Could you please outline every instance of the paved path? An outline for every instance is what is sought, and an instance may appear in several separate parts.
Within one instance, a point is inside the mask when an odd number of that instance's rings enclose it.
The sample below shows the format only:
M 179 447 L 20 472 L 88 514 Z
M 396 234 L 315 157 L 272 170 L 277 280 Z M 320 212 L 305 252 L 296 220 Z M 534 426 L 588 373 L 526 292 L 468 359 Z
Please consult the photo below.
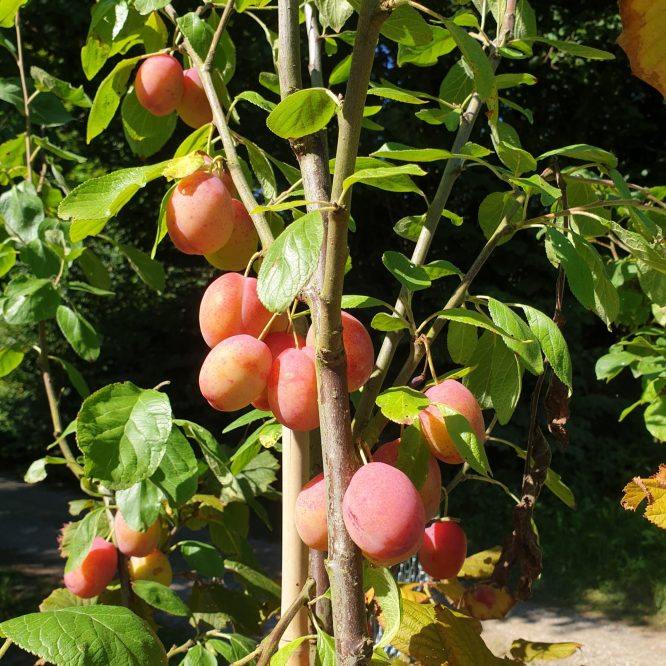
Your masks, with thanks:
M 484 638 L 492 650 L 499 655 L 507 654 L 513 640 L 519 638 L 534 641 L 574 641 L 584 644 L 583 650 L 566 660 L 554 662 L 540 662 L 571 666 L 666 666 L 666 631 L 579 615 L 566 610 L 546 608 L 524 603 L 512 612 L 508 620 L 484 622 Z M 57 584 L 62 573 L 63 561 L 58 555 L 57 544 L 58 532 L 63 523 L 71 519 L 66 502 L 79 496 L 75 491 L 43 485 L 28 486 L 18 481 L 0 477 L 0 568 L 13 567 L 32 578 L 39 585 Z M 2 663 L 8 666 L 22 666 L 34 661 L 12 649 Z
M 666 664 L 666 631 L 644 626 L 635 626 L 598 617 L 587 617 L 562 609 L 540 607 L 528 603 L 519 605 L 504 621 L 489 621 L 484 623 L 484 639 L 493 652 L 500 656 L 508 655 L 513 640 L 519 638 L 539 642 L 577 642 L 583 644 L 582 650 L 567 659 L 551 662 L 532 662 L 562 666 L 654 666 Z

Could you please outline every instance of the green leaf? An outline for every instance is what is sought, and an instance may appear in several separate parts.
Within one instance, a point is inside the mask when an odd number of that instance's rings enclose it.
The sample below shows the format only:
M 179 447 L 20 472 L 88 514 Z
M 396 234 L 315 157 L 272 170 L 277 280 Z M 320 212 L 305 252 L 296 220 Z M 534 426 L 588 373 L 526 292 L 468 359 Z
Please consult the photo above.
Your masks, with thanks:
M 83 108 L 89 108 L 91 105 L 90 100 L 84 91 L 82 86 L 75 88 L 69 83 L 53 76 L 37 66 L 31 66 L 30 70 L 30 74 L 37 90 L 41 92 L 51 92 L 60 99 L 70 104 Z
M 536 170 L 536 160 L 530 153 L 505 141 L 499 141 L 496 146 L 496 150 L 499 158 L 507 168 L 511 170 L 514 175 L 519 176 L 524 172 Z
M 100 225 L 102 229 L 107 219 L 115 215 L 129 202 L 134 194 L 149 182 L 161 176 L 172 178 L 181 178 L 195 171 L 202 162 L 202 157 L 195 154 L 177 158 L 152 165 L 123 169 L 88 180 L 75 188 L 60 203 L 58 213 L 61 218 L 84 221 L 94 228 Z M 75 233 L 71 231 L 72 240 L 76 242 L 83 239 L 85 235 L 75 238 Z
M 133 88 L 125 97 L 122 103 L 121 114 L 125 137 L 133 153 L 142 158 L 150 156 L 157 152 L 164 146 L 171 136 L 176 126 L 177 120 L 176 114 L 172 113 L 165 116 L 155 116 L 145 109 L 139 102 Z
M 172 507 L 179 507 L 186 503 L 195 493 L 197 489 L 198 477 L 197 459 L 189 443 L 178 427 L 173 427 L 167 440 L 165 452 L 157 468 L 150 479 L 166 496 Z
M 166 279 L 166 275 L 162 264 L 155 260 L 145 253 L 132 246 L 122 244 L 117 246 L 128 260 L 132 268 L 137 274 L 143 282 L 156 291 L 163 292 L 165 288 Z
M 158 246 L 166 236 L 168 232 L 166 216 L 168 203 L 174 190 L 178 183 L 174 183 L 165 193 L 161 201 L 159 214 L 158 215 L 156 235 L 153 245 L 151 249 L 150 258 L 154 260 L 156 255 Z
M 25 243 L 38 238 L 39 227 L 44 219 L 44 210 L 42 202 L 31 183 L 23 182 L 0 194 L 0 217 L 3 221 L 5 227 L 10 234 L 15 236 Z
M 49 356 L 50 359 L 55 361 L 61 365 L 67 375 L 70 382 L 81 398 L 85 399 L 90 393 L 87 383 L 77 368 L 67 361 L 59 357 Z
M 162 494 L 159 488 L 149 480 L 143 480 L 123 490 L 118 490 L 115 495 L 118 508 L 123 518 L 130 528 L 139 532 L 144 532 L 152 526 L 160 515 Z
M 97 597 L 83 599 L 75 595 L 66 588 L 55 588 L 42 602 L 39 606 L 39 610 L 42 612 L 78 606 L 96 605 L 97 601 Z
M 57 464 L 59 465 L 66 464 L 66 460 L 59 457 L 46 456 L 46 457 L 33 461 L 24 475 L 24 482 L 30 484 L 39 483 L 47 477 L 46 466 L 48 464 Z
M 456 48 L 456 43 L 451 37 L 448 31 L 438 26 L 431 26 L 432 36 L 432 40 L 428 43 L 418 46 L 410 46 L 404 43 L 399 45 L 398 52 L 398 66 L 401 67 L 406 64 L 410 63 L 422 67 L 427 67 L 436 64 L 438 59 L 443 56 L 448 54 Z
M 491 319 L 485 315 L 475 310 L 469 310 L 462 308 L 453 308 L 438 312 L 438 316 L 448 320 L 467 325 L 483 328 L 503 337 L 511 337 L 508 332 L 493 323 Z
M 338 107 L 335 96 L 328 90 L 324 88 L 308 88 L 294 93 L 283 99 L 267 117 L 266 124 L 273 133 L 283 138 L 297 138 L 317 132 L 325 127 L 334 115 Z
M 336 666 L 336 660 L 335 643 L 334 638 L 321 629 L 317 625 L 317 637 L 316 641 L 317 663 L 321 666 Z
M 24 357 L 24 353 L 10 348 L 0 348 L 0 378 L 8 375 L 21 364 Z
M 201 644 L 196 644 L 188 650 L 184 660 L 181 662 L 183 666 L 216 666 L 217 662 L 216 657 Z
M 12 269 L 16 262 L 16 252 L 9 242 L 0 243 L 0 277 L 2 277 L 8 273 Z
M 456 131 L 460 123 L 461 113 L 459 109 L 437 108 L 431 109 L 423 109 L 416 112 L 415 116 L 424 122 L 433 125 L 439 125 L 444 124 L 450 132 Z
M 266 99 L 256 91 L 247 90 L 240 93 L 233 100 L 242 100 L 247 101 L 264 110 L 270 113 L 276 106 L 276 104 Z
M 423 265 L 423 269 L 431 280 L 435 280 L 453 275 L 463 278 L 463 272 L 450 262 L 446 260 L 435 260 L 427 264 Z
M 186 617 L 190 615 L 190 610 L 175 592 L 169 588 L 155 581 L 143 580 L 137 580 L 132 583 L 133 592 L 151 606 L 165 612 L 175 616 Z
M 133 4 L 136 9 L 140 14 L 145 15 L 157 10 L 161 9 L 165 7 L 169 4 L 169 0 L 133 0 Z
M 370 296 L 360 295 L 343 295 L 342 297 L 341 308 L 345 310 L 348 309 L 380 307 L 390 307 L 386 302 Z
M 211 639 L 207 640 L 207 646 L 213 648 L 216 652 L 224 657 L 230 664 L 245 657 L 255 650 L 257 646 L 256 641 L 240 634 L 235 634 L 225 634 L 224 638 L 227 642 L 221 640 Z
M 261 186 L 264 199 L 268 201 L 276 197 L 278 193 L 277 186 L 273 169 L 264 151 L 249 140 L 245 140 L 244 144 L 247 151 L 252 170 Z
M 374 157 L 384 157 L 388 159 L 415 162 L 427 162 L 450 159 L 454 156 L 450 151 L 442 149 L 430 148 L 417 149 L 398 143 L 386 143 L 371 154 Z
M 496 75 L 495 80 L 497 89 L 500 90 L 514 87 L 522 85 L 534 85 L 537 83 L 537 79 L 534 75 L 527 73 L 509 73 L 507 74 L 502 74 Z
M 80 566 L 88 554 L 96 536 L 99 536 L 102 531 L 107 529 L 106 518 L 105 512 L 103 508 L 98 508 L 91 511 L 80 521 L 70 524 L 67 533 L 66 541 L 63 541 L 63 550 L 69 555 L 65 567 L 65 572 L 73 571 Z
M 200 575 L 211 578 L 224 576 L 225 566 L 225 561 L 223 557 L 214 546 L 197 541 L 191 540 L 179 542 L 179 546 L 181 553 L 188 565 L 194 569 Z
M 426 175 L 426 172 L 416 165 L 411 164 L 399 166 L 379 166 L 372 162 L 369 168 L 361 168 L 344 180 L 343 184 L 344 192 L 356 183 L 362 183 L 370 186 L 389 191 L 414 192 L 421 194 L 421 190 L 415 185 L 409 176 L 421 176 Z M 378 160 L 376 161 L 385 164 Z
M 351 66 L 351 53 L 338 62 L 331 72 L 329 79 L 329 86 L 339 85 L 346 82 L 349 77 Z
M 57 308 L 56 319 L 59 327 L 64 336 L 77 354 L 86 361 L 94 361 L 98 358 L 100 350 L 100 340 L 93 326 L 81 315 L 67 306 L 61 305 Z
M 167 395 L 154 390 L 143 390 L 128 382 L 118 384 L 111 384 L 94 393 L 85 400 L 77 417 L 77 442 L 85 457 L 85 468 L 86 474 L 101 481 L 111 489 L 123 489 L 150 477 L 158 467 L 165 453 L 172 424 L 171 409 Z
M 280 586 L 271 579 L 247 565 L 242 563 L 231 560 L 225 560 L 225 566 L 226 570 L 232 572 L 246 583 L 253 587 L 264 591 L 278 600 L 280 597 Z
M 498 420 L 501 425 L 508 423 L 518 403 L 522 389 L 522 369 L 514 352 L 509 349 L 503 339 L 496 339 L 492 354 L 490 380 L 490 398 L 497 414 Z
M 444 418 L 447 431 L 451 438 L 457 451 L 470 466 L 480 474 L 486 476 L 490 474 L 490 467 L 483 444 L 483 442 L 479 442 L 468 420 L 461 414 L 449 406 L 441 403 L 434 403 L 437 407 Z
M 120 103 L 121 98 L 125 94 L 130 75 L 136 64 L 140 61 L 140 56 L 120 61 L 101 83 L 95 95 L 88 119 L 86 134 L 86 142 L 89 143 L 107 128 L 113 118 Z
M 527 324 L 510 308 L 503 303 L 490 297 L 488 303 L 489 312 L 494 323 L 510 334 L 513 338 L 505 337 L 504 341 L 507 347 L 521 357 L 527 369 L 534 375 L 540 375 L 543 371 L 543 364 L 540 346 Z
M 14 25 L 14 20 L 16 15 L 20 8 L 28 2 L 28 0 L 0 0 L 0 27 L 5 28 L 12 28 Z
M 549 151 L 539 155 L 537 159 L 540 161 L 552 156 L 560 155 L 585 162 L 592 162 L 604 165 L 612 169 L 616 168 L 618 163 L 617 157 L 608 151 L 588 144 L 574 144 Z
M 302 216 L 287 227 L 269 247 L 258 274 L 257 294 L 262 303 L 272 312 L 281 312 L 287 309 L 310 278 L 317 265 L 323 239 L 323 223 L 320 212 L 315 210 Z
M 462 365 L 467 364 L 472 356 L 477 344 L 477 337 L 476 328 L 460 322 L 454 321 L 450 321 L 448 325 L 447 336 L 447 347 L 450 355 L 453 362 Z
M 281 648 L 271 657 L 270 666 L 286 666 L 293 654 L 304 641 L 310 639 L 310 636 L 301 636 L 293 640 Z
M 612 60 L 616 58 L 612 53 L 598 49 L 573 42 L 556 40 L 540 37 L 534 37 L 523 40 L 527 42 L 531 41 L 544 43 L 570 55 L 576 56 L 592 60 Z
M 388 251 L 383 254 L 382 261 L 387 270 L 409 291 L 416 291 L 426 289 L 432 284 L 427 272 L 423 267 L 415 264 L 409 260 L 406 256 L 401 253 L 393 251 Z
M 426 101 L 407 91 L 396 88 L 390 87 L 374 86 L 369 89 L 367 93 L 368 94 L 409 104 L 418 105 L 425 104 Z
M 459 61 L 453 65 L 444 78 L 440 86 L 438 94 L 439 98 L 451 104 L 462 104 L 472 93 L 474 89 L 474 85 L 472 80 L 469 76 L 465 67 L 462 61 Z
M 478 93 L 482 101 L 486 101 L 491 95 L 495 89 L 494 74 L 492 67 L 489 60 L 480 44 L 473 38 L 468 35 L 467 32 L 450 20 L 445 20 L 444 24 L 457 44 L 462 54 L 465 61 L 473 73 L 473 84 L 474 88 Z
M 386 332 L 391 331 L 395 331 L 405 329 L 409 329 L 409 324 L 405 319 L 382 312 L 374 316 L 371 322 L 371 326 L 373 329 Z
M 202 61 L 206 58 L 208 52 L 214 36 L 214 27 L 202 19 L 197 12 L 190 12 L 177 19 L 177 25 Z M 220 43 L 220 47 L 216 50 L 213 62 L 215 68 L 226 74 L 225 70 L 228 65 L 229 51 L 223 48 L 224 42 L 224 38 Z
M 645 425 L 647 429 L 653 437 L 660 441 L 666 441 L 666 396 L 660 395 L 645 409 L 644 416 Z
M 25 276 L 17 276 L 7 285 L 2 302 L 2 313 L 7 323 L 14 325 L 30 324 L 55 317 L 60 301 L 60 296 L 48 279 L 36 279 Z
M 352 6 L 345 0 L 316 0 L 315 3 L 319 11 L 322 27 L 330 26 L 336 33 L 340 32 L 342 28 L 353 12 Z
M 432 39 L 432 32 L 430 27 L 420 13 L 405 3 L 395 6 L 389 17 L 383 24 L 380 32 L 387 38 L 400 44 L 411 46 L 417 46 L 429 43 Z
M 572 391 L 572 366 L 567 344 L 559 328 L 551 318 L 531 306 L 521 305 L 530 328 L 539 342 L 544 354 L 557 376 L 568 388 Z
M 416 418 L 414 424 L 408 426 L 402 432 L 395 466 L 407 475 L 417 489 L 422 487 L 428 474 L 428 470 L 430 455 L 430 449 L 420 430 L 419 422 Z
M 363 590 L 374 589 L 374 599 L 381 608 L 383 632 L 382 636 L 376 647 L 380 648 L 389 645 L 399 629 L 402 618 L 402 597 L 397 584 L 389 569 L 382 567 L 375 567 L 365 562 L 363 574 Z
M 57 666 L 126 666 L 130 664 L 138 666 L 167 666 L 167 657 L 164 648 L 146 622 L 125 607 L 115 606 L 95 605 L 66 608 L 21 616 L 0 624 L 1 631 L 22 649 Z
M 427 408 L 430 403 L 429 399 L 421 392 L 405 386 L 400 387 L 392 387 L 384 391 L 377 397 L 376 402 L 382 413 L 386 418 L 394 422 L 404 424 L 408 424 L 415 420 L 421 411 Z

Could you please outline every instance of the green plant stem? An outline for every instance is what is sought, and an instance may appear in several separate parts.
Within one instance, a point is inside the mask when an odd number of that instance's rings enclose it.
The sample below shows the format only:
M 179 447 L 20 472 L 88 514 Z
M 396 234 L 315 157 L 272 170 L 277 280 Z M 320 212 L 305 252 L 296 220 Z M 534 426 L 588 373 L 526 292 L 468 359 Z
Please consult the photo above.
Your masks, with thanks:
M 10 639 L 6 639 L 0 648 L 0 659 L 2 659 L 9 649 L 13 643 L 14 642 Z
M 53 385 L 48 354 L 48 345 L 46 337 L 46 325 L 44 321 L 38 323 L 39 345 L 38 366 L 40 370 L 50 412 L 53 429 L 54 438 L 57 442 L 61 452 L 66 461 L 67 466 L 78 479 L 82 476 L 83 470 L 76 460 L 65 438 L 60 436 L 63 433 L 61 417 L 58 402 Z
M 193 48 L 188 39 L 184 36 L 183 43 L 188 56 L 198 71 L 205 92 L 212 111 L 214 123 L 221 138 L 229 171 L 242 202 L 249 212 L 258 206 L 251 187 L 246 178 L 241 167 L 233 138 L 215 88 L 210 68 L 214 54 L 210 58 L 209 66 L 205 68 L 202 60 Z M 263 213 L 252 213 L 251 216 L 263 248 L 267 249 L 274 239 L 269 225 Z M 166 5 L 165 10 L 175 24 L 177 20 L 177 13 L 172 5 Z M 208 54 L 205 60 L 209 61 Z
M 461 157 L 448 160 L 435 195 L 426 213 L 425 220 L 411 257 L 411 262 L 417 265 L 424 263 L 440 222 L 442 213 L 446 206 L 454 184 L 461 172 L 464 161 Z M 372 375 L 364 388 L 354 419 L 354 438 L 359 438 L 370 420 L 376 398 L 379 394 L 385 381 L 392 361 L 404 332 L 400 331 L 387 332 L 380 348 Z M 466 110 L 461 119 L 461 123 L 450 151 L 457 154 L 468 140 L 479 116 L 483 103 L 478 93 L 474 93 Z M 516 0 L 509 0 L 496 44 L 501 46 L 513 32 Z M 396 302 L 395 309 L 402 316 L 405 310 L 404 301 L 406 291 L 403 287 Z M 491 66 L 495 72 L 499 62 L 495 49 L 490 55 Z
M 188 651 L 190 647 L 194 646 L 194 642 L 192 639 L 188 639 L 186 642 L 179 646 L 172 646 L 167 653 L 167 660 L 176 655 L 184 653 Z
M 16 62 L 18 67 L 23 99 L 25 127 L 25 139 L 26 161 L 28 181 L 32 182 L 31 132 L 30 108 L 29 107 L 30 99 L 28 95 L 23 54 L 22 39 L 20 25 L 20 13 L 18 10 L 15 17 L 15 27 L 17 42 L 17 57 Z

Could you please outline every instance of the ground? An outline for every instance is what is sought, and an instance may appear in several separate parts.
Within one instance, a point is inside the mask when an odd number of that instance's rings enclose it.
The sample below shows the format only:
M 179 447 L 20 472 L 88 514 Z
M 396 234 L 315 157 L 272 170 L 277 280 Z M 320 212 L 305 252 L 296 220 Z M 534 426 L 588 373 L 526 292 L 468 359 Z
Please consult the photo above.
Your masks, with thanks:
M 77 496 L 72 491 L 54 484 L 28 486 L 16 480 L 0 476 L 0 524 L 2 531 L 0 542 L 0 619 L 35 610 L 34 589 L 48 589 L 61 580 L 63 562 L 57 551 L 57 537 L 60 526 L 69 519 L 67 502 Z M 532 641 L 574 641 L 583 644 L 583 650 L 567 660 L 552 662 L 563 666 L 653 666 L 663 662 L 666 651 L 666 633 L 653 628 L 608 620 L 602 617 L 575 614 L 567 610 L 524 604 L 513 610 L 507 620 L 484 622 L 484 639 L 497 655 L 507 655 L 513 639 L 520 638 Z M 20 666 L 33 663 L 32 659 L 13 648 L 2 662 L 8 666 Z

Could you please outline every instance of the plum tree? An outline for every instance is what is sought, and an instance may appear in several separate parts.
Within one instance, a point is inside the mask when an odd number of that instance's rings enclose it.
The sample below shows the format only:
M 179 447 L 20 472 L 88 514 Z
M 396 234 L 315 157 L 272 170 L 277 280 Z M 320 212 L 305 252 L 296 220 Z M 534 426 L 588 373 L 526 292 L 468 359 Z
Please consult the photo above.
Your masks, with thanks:
M 351 393 L 364 385 L 369 378 L 374 365 L 374 350 L 371 338 L 363 324 L 351 314 L 343 311 L 341 314 L 343 330 L 343 344 L 347 358 L 347 375 L 348 389 Z M 309 347 L 315 348 L 315 337 L 314 328 L 309 328 L 306 343 Z
M 223 411 L 234 411 L 246 406 L 259 397 L 265 388 L 272 362 L 272 354 L 266 344 L 247 334 L 241 334 L 227 338 L 216 345 L 208 354 L 201 368 L 199 379 L 201 393 L 216 410 Z
M 226 273 L 215 280 L 208 286 L 202 298 L 199 311 L 199 322 L 202 335 L 209 347 L 213 347 L 223 340 L 234 335 L 245 334 L 258 337 L 273 316 L 263 305 L 256 294 L 257 278 L 245 277 L 236 273 Z M 285 314 L 275 319 L 271 327 L 272 332 L 284 330 L 288 321 Z
M 220 270 L 229 271 L 243 270 L 257 250 L 258 242 L 258 235 L 251 218 L 241 201 L 231 199 L 233 229 L 231 235 L 226 243 L 216 251 L 206 254 L 205 257 L 209 263 Z M 222 176 L 223 181 L 230 192 L 229 187 Z
M 116 572 L 118 559 L 117 551 L 113 544 L 100 537 L 95 537 L 89 552 L 79 567 L 64 574 L 64 582 L 67 589 L 77 596 L 84 598 L 91 598 L 101 594 L 114 577 Z
M 155 116 L 165 116 L 175 111 L 181 100 L 184 90 L 184 79 L 182 66 L 173 56 L 166 54 L 159 54 L 150 57 L 143 61 L 137 72 L 135 80 L 135 91 L 137 99 L 144 108 Z
M 297 497 L 294 512 L 295 527 L 302 541 L 310 548 L 326 552 L 328 545 L 326 494 L 326 485 L 323 473 L 320 473 L 308 482 L 303 488 Z
M 448 379 L 425 390 L 425 395 L 430 399 L 431 403 L 442 403 L 452 408 L 466 418 L 480 442 L 485 442 L 485 426 L 482 411 L 474 395 L 462 384 L 458 380 Z M 459 464 L 463 462 L 463 458 L 458 452 L 446 426 L 445 419 L 436 404 L 432 404 L 421 412 L 419 416 L 422 431 L 434 456 L 449 464 Z
M 317 385 L 314 352 L 310 347 L 304 347 L 300 349 L 293 348 L 282 351 L 273 361 L 267 383 L 267 394 L 269 406 L 281 424 L 295 431 L 309 431 L 319 426 L 319 419 Z
M 166 215 L 168 233 L 175 246 L 181 251 L 187 254 L 201 255 L 213 252 L 223 246 L 230 239 L 233 229 L 233 221 L 231 197 L 225 185 L 217 175 L 203 171 L 198 171 L 179 181 L 168 201 Z
M 428 461 L 428 466 L 425 480 L 418 490 L 424 505 L 426 522 L 436 516 L 439 511 L 441 496 L 441 490 L 442 482 L 440 469 L 436 459 L 430 454 Z M 397 462 L 400 443 L 400 439 L 395 440 L 381 445 L 373 454 L 373 462 L 381 462 L 395 467 Z
M 419 560 L 424 570 L 432 577 L 438 579 L 453 578 L 458 574 L 464 563 L 467 552 L 467 542 L 466 535 L 457 521 L 446 520 L 435 522 L 426 528 L 423 538 L 423 542 L 418 554 Z
M 129 576 L 133 580 L 145 580 L 157 582 L 168 587 L 171 585 L 173 578 L 173 573 L 171 565 L 168 558 L 162 551 L 156 549 L 145 556 L 141 557 L 130 557 L 128 563 Z
M 198 71 L 194 68 L 184 70 L 182 77 L 182 96 L 176 108 L 179 117 L 190 127 L 197 129 L 212 121 L 212 111 L 204 90 Z
M 375 564 L 390 566 L 411 556 L 417 552 L 421 543 L 425 521 L 425 510 L 420 496 L 412 483 L 406 475 L 396 468 L 381 462 L 371 462 L 358 470 L 352 478 L 343 498 L 343 519 L 350 537 L 363 552 L 365 556 Z
M 161 534 L 161 524 L 159 518 L 144 532 L 134 530 L 128 525 L 122 516 L 120 511 L 117 511 L 114 518 L 114 530 L 116 542 L 119 550 L 125 555 L 142 557 L 148 554 L 157 547 Z
M 280 353 L 287 349 L 298 347 L 301 348 L 305 345 L 305 341 L 302 337 L 291 333 L 278 332 L 276 333 L 269 333 L 263 340 L 271 352 L 274 361 Z M 260 397 L 253 401 L 252 404 L 255 408 L 267 411 L 270 407 L 268 400 L 267 387 L 262 393 Z M 298 340 L 298 346 L 296 343 Z

